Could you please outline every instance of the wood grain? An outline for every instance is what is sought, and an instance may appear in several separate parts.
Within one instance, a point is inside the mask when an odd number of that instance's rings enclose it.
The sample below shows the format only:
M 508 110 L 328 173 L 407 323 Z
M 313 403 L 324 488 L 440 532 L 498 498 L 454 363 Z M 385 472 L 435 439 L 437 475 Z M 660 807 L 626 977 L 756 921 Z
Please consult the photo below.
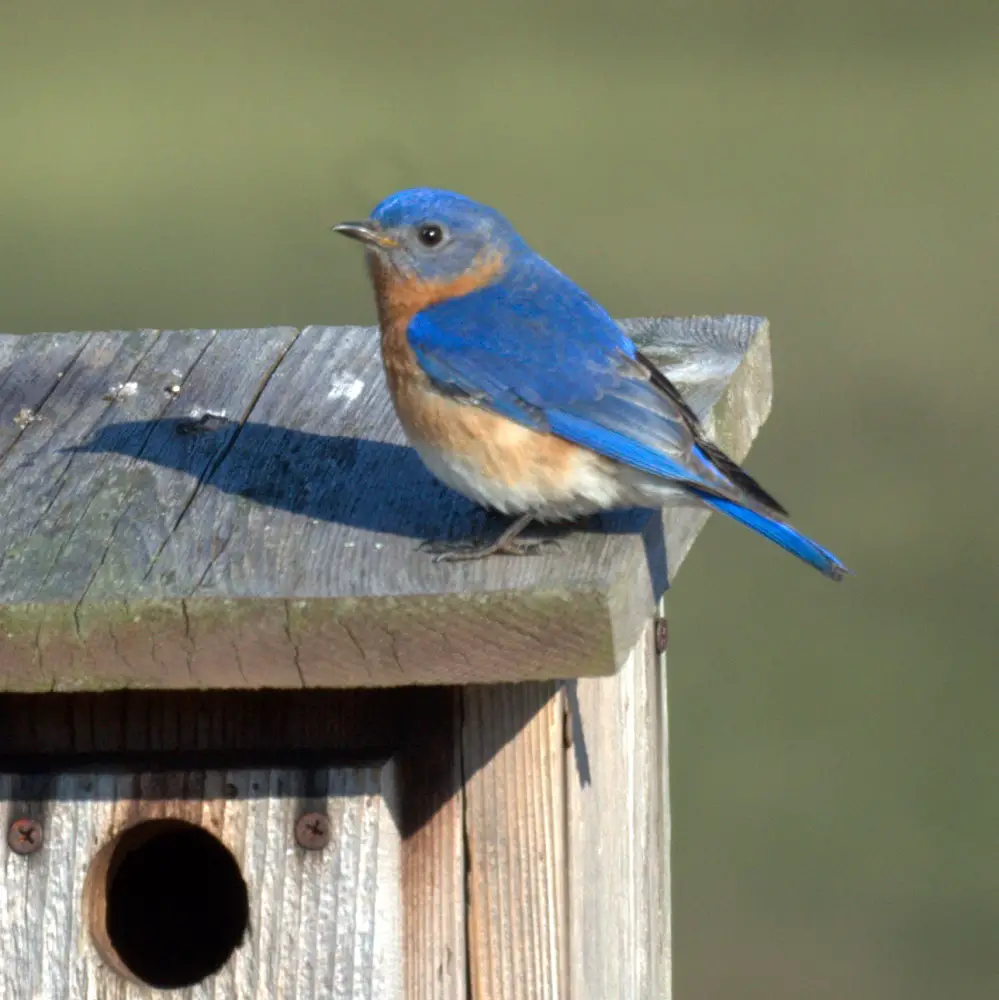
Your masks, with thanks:
M 218 998 L 312 1000 L 403 998 L 401 855 L 394 764 L 312 770 L 237 770 L 158 774 L 63 773 L 29 781 L 10 774 L 0 774 L 0 810 L 5 828 L 11 817 L 31 808 L 45 825 L 45 848 L 30 857 L 16 857 L 0 841 L 0 994 L 7 1000 L 34 1000 L 37 996 L 65 1000 L 145 1000 L 161 994 L 146 985 L 127 981 L 101 960 L 83 923 L 82 899 L 89 858 L 116 833 L 147 819 L 169 817 L 204 826 L 232 852 L 245 879 L 250 901 L 250 932 L 221 971 L 198 984 L 170 992 L 183 1000 Z M 303 803 L 328 811 L 333 831 L 329 847 L 309 853 L 294 846 L 293 827 Z
M 469 1000 L 467 960 L 467 863 L 465 837 L 465 792 L 462 786 L 460 742 L 461 692 L 456 688 L 410 691 L 405 703 L 411 722 L 406 749 L 399 757 L 403 810 L 403 886 L 407 1000 Z
M 31 350 L 26 350 L 23 338 L 0 336 L 0 454 L 5 453 L 37 418 L 37 412 L 62 379 L 67 368 L 73 364 L 90 339 L 90 334 L 40 334 L 32 338 Z
M 237 770 L 269 773 L 277 767 L 325 769 L 337 761 L 392 759 L 392 795 L 386 799 L 401 841 L 398 870 L 379 867 L 380 877 L 395 881 L 404 903 L 400 926 L 396 929 L 407 997 L 417 1000 L 465 1000 L 467 995 L 465 859 L 461 753 L 461 701 L 459 689 L 424 687 L 413 689 L 359 689 L 346 691 L 124 692 L 63 694 L 0 694 L 0 759 L 3 769 L 39 777 L 62 769 L 128 776 L 139 766 L 157 777 L 144 783 L 147 815 L 162 815 L 176 797 L 176 769 L 191 768 L 190 775 Z M 189 777 L 184 807 L 195 820 L 204 785 Z M 27 807 L 29 815 L 45 816 L 37 800 Z
M 656 654 L 650 622 L 621 670 L 612 677 L 580 679 L 577 688 L 580 733 L 586 744 L 590 780 L 568 780 L 569 959 L 570 985 L 566 995 L 575 1000 L 669 1000 L 671 989 L 670 833 L 665 659 Z
M 563 704 L 553 683 L 470 686 L 464 690 L 462 736 L 468 877 L 468 920 L 469 978 L 473 1000 L 561 1000 L 568 997 L 568 932 L 566 904 L 565 754 Z
M 0 760 L 7 770 L 51 770 L 72 764 L 78 768 L 94 762 L 127 766 L 136 762 L 161 766 L 189 759 L 205 766 L 253 763 L 272 765 L 307 755 L 324 764 L 345 758 L 386 757 L 406 748 L 411 739 L 418 748 L 426 741 L 424 725 L 432 725 L 441 712 L 437 705 L 442 695 L 430 688 L 422 691 L 360 689 L 345 691 L 263 691 L 207 692 L 133 691 L 69 694 L 0 694 Z
M 620 665 L 706 518 L 700 512 L 616 512 L 563 536 L 560 556 L 436 565 L 416 549 L 423 538 L 466 534 L 482 528 L 482 513 L 435 481 L 404 442 L 387 397 L 374 329 L 312 327 L 305 329 L 107 333 L 0 339 L 0 382 L 11 391 L 0 446 L 0 686 L 12 691 L 111 690 L 126 688 L 347 687 L 546 679 L 610 674 Z M 769 348 L 766 321 L 750 317 L 626 320 L 638 343 L 681 385 L 723 445 L 751 441 L 770 407 Z M 15 422 L 23 407 L 32 410 L 30 423 Z M 207 410 L 219 415 L 191 424 Z

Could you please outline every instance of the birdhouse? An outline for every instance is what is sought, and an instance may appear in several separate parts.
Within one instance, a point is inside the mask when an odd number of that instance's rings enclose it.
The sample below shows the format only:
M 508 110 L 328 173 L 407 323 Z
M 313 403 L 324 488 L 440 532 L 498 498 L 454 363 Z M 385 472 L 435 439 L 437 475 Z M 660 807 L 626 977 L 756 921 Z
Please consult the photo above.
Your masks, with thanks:
M 0 997 L 4 1000 L 143 1000 L 148 997 L 416 1000 L 647 1000 L 670 996 L 670 893 L 664 593 L 706 518 L 698 510 L 622 511 L 556 530 L 542 556 L 438 564 L 418 548 L 421 540 L 474 533 L 487 515 L 437 482 L 403 441 L 384 384 L 374 329 L 285 329 L 63 334 L 0 338 Z M 627 320 L 627 331 L 679 386 L 716 441 L 740 460 L 769 411 L 770 377 L 767 323 L 752 317 Z

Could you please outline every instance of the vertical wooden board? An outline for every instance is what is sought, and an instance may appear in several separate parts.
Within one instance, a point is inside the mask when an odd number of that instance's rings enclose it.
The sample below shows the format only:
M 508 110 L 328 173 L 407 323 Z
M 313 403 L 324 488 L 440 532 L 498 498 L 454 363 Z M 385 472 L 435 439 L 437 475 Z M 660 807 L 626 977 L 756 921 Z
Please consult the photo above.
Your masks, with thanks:
M 671 995 L 670 827 L 668 796 L 668 745 L 665 658 L 656 654 L 651 622 L 617 676 L 578 680 L 579 737 L 584 741 L 589 774 L 586 782 L 570 769 L 568 776 L 568 845 L 571 1000 L 667 1000 Z
M 126 821 L 125 805 L 134 793 L 134 779 L 129 774 L 101 774 L 93 776 L 93 782 L 89 787 L 85 777 L 81 791 L 90 798 L 87 805 L 78 811 L 79 830 L 83 832 L 81 852 L 89 868 L 89 860 L 100 848 L 107 831 Z M 129 985 L 121 977 L 101 963 L 95 969 L 89 939 L 80 919 L 71 942 L 74 949 L 68 981 L 67 997 L 97 996 L 102 1000 L 127 1000 Z M 77 876 L 81 894 L 88 867 Z
M 162 992 L 123 977 L 101 959 L 91 937 L 84 902 L 86 876 L 98 850 L 119 832 L 145 819 L 170 818 L 195 823 L 216 836 L 233 854 L 246 884 L 250 904 L 249 927 L 242 943 L 219 972 L 192 986 L 169 991 L 180 1000 L 348 1000 L 403 1000 L 401 845 L 394 764 L 388 763 L 313 771 L 275 769 L 145 774 L 74 773 L 38 778 L 0 774 L 0 812 L 5 832 L 12 818 L 27 811 L 44 822 L 45 846 L 34 855 L 19 857 L 0 841 L 0 995 L 5 1000 L 151 1000 Z M 304 851 L 294 843 L 294 821 L 305 808 L 326 811 L 331 821 L 331 843 L 322 851 Z
M 383 799 L 380 808 L 367 811 L 376 819 L 375 835 L 367 843 L 375 846 L 374 854 L 364 859 L 365 890 L 373 900 L 374 929 L 364 961 L 371 970 L 370 996 L 376 1000 L 382 997 L 403 997 L 410 1000 L 406 987 L 406 966 L 408 959 L 404 945 L 405 901 L 402 889 L 402 852 L 399 841 L 400 792 L 398 768 L 395 760 L 389 760 L 381 771 L 377 794 Z
M 29 866 L 7 849 L 6 833 L 11 823 L 22 811 L 13 804 L 13 775 L 0 774 L 0 818 L 4 840 L 0 845 L 0 859 L 3 863 L 0 872 L 0 914 L 20 913 L 20 920 L 7 919 L 0 940 L 0 996 L 12 995 L 15 987 L 21 983 L 31 997 L 35 991 L 34 977 L 36 970 L 30 959 L 30 931 L 37 921 L 37 893 L 33 899 L 28 896 L 28 882 Z
M 407 692 L 409 748 L 400 759 L 400 784 L 405 793 L 401 801 L 404 837 L 403 858 L 403 921 L 406 958 L 406 1000 L 469 1000 L 467 989 L 466 937 L 465 849 L 463 825 L 464 795 L 461 785 L 461 691 L 456 688 L 426 688 Z
M 561 1000 L 569 995 L 565 979 L 567 955 L 565 894 L 565 766 L 563 700 L 553 682 L 466 687 L 463 694 L 464 712 L 462 735 L 468 877 L 468 932 L 470 1000 Z

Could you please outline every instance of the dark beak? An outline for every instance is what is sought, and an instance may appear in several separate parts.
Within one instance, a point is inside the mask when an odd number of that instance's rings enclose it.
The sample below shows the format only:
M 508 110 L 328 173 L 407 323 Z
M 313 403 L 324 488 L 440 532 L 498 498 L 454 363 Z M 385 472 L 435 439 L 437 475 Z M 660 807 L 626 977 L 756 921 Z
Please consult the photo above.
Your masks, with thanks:
M 343 235 L 369 246 L 379 249 L 391 249 L 397 246 L 397 241 L 379 231 L 376 225 L 370 222 L 343 222 L 333 226 L 332 231 Z

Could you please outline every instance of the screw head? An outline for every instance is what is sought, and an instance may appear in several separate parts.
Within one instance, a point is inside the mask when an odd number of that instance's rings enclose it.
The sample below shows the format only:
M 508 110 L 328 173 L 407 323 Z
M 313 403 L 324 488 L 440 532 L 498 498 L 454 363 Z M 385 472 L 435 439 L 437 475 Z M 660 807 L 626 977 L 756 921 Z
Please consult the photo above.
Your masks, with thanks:
M 9 828 L 7 840 L 10 848 L 14 853 L 21 855 L 29 855 L 35 853 L 43 846 L 43 832 L 40 822 L 26 818 L 19 818 L 14 821 Z
M 295 825 L 295 838 L 298 845 L 307 850 L 320 850 L 329 844 L 331 829 L 329 819 L 323 814 L 316 812 L 311 812 L 301 815 Z

